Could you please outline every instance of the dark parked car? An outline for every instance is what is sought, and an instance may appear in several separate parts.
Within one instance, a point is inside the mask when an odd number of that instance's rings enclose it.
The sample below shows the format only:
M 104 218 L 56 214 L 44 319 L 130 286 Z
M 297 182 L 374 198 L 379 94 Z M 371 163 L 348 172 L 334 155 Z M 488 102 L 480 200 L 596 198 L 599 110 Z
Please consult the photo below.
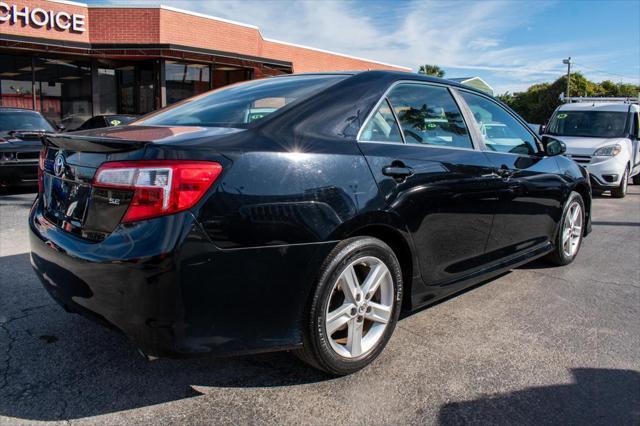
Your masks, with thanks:
M 108 127 L 115 126 L 125 125 L 136 119 L 136 116 L 130 115 L 119 114 L 117 115 L 101 115 L 95 116 L 89 119 L 77 128 L 71 131 L 76 131 L 85 130 Z
M 38 112 L 26 109 L 5 107 L 0 107 L 0 186 L 6 186 L 23 184 L 36 183 L 38 178 L 38 163 L 39 153 L 42 147 L 41 139 L 43 132 L 53 132 L 54 130 L 50 123 Z
M 47 137 L 42 190 L 30 215 L 32 262 L 47 291 L 68 310 L 99 319 L 120 329 L 149 357 L 178 357 L 212 353 L 234 354 L 291 349 L 309 364 L 333 374 L 347 374 L 362 368 L 378 356 L 392 334 L 401 310 L 411 311 L 542 256 L 559 266 L 573 261 L 590 226 L 590 187 L 586 173 L 573 161 L 562 156 L 563 145 L 552 137 L 541 141 L 512 110 L 479 91 L 449 81 L 405 73 L 374 71 L 350 74 L 293 75 L 241 83 L 198 96 L 149 115 L 128 126 Z M 484 122 L 508 126 L 508 138 L 491 139 L 480 131 Z M 248 111 L 266 105 L 280 105 L 261 117 L 248 118 Z

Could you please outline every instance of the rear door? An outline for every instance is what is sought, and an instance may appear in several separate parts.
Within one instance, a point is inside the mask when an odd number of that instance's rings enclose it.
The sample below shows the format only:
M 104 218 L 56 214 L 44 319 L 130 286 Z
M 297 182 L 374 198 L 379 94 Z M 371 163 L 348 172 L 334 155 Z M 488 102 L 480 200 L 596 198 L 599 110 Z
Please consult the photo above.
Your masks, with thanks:
M 393 86 L 363 127 L 359 136 L 359 145 L 369 164 L 383 196 L 383 206 L 376 207 L 396 213 L 406 222 L 419 258 L 421 274 L 425 283 L 430 285 L 425 298 L 435 296 L 461 277 L 481 267 L 484 250 L 490 231 L 496 199 L 492 191 L 492 166 L 485 155 L 474 147 L 465 122 L 456 101 L 447 87 L 433 84 L 403 82 Z
M 494 223 L 487 247 L 486 257 L 488 261 L 502 259 L 548 243 L 552 239 L 562 212 L 563 200 L 566 196 L 567 185 L 561 177 L 556 158 L 540 155 L 541 147 L 539 142 L 527 126 L 519 120 L 510 112 L 488 97 L 472 92 L 458 90 L 474 118 L 476 128 L 483 146 L 483 150 L 493 166 L 496 177 L 494 184 L 496 198 Z

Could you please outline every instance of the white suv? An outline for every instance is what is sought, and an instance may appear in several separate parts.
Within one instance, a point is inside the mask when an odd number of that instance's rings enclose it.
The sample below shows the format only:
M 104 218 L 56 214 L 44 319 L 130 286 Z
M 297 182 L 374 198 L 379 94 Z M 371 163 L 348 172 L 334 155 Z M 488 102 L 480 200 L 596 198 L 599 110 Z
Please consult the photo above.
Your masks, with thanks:
M 544 134 L 563 141 L 567 146 L 566 154 L 589 171 L 594 192 L 610 190 L 613 197 L 622 198 L 626 195 L 628 179 L 633 176 L 633 184 L 640 184 L 640 108 L 637 100 L 618 98 L 564 98 L 566 103 L 556 109 L 548 125 L 544 129 Z

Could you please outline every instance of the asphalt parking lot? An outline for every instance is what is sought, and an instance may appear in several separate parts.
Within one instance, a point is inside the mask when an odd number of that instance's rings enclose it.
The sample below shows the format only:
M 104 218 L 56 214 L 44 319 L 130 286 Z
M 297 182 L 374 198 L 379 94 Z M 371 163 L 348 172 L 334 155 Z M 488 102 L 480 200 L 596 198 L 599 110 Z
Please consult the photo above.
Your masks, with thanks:
M 12 194 L 0 196 L 0 425 L 45 421 L 112 424 L 187 423 L 242 424 L 451 424 L 470 423 L 525 424 L 640 424 L 640 186 L 630 186 L 628 196 L 620 201 L 605 195 L 594 200 L 593 233 L 585 241 L 578 259 L 569 267 L 553 268 L 539 262 L 525 266 L 402 320 L 385 352 L 371 367 L 349 377 L 334 379 L 316 372 L 286 353 L 223 359 L 145 361 L 124 337 L 76 315 L 68 314 L 51 301 L 31 270 L 29 262 L 26 219 L 34 194 Z

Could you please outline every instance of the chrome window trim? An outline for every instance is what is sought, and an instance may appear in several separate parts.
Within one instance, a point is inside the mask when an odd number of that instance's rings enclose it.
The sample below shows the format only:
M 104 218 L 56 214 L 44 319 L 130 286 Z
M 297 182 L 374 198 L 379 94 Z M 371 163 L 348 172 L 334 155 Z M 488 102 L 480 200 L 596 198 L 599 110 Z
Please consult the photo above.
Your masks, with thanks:
M 356 137 L 356 143 L 366 143 L 389 144 L 409 146 L 416 146 L 429 148 L 450 149 L 472 151 L 481 151 L 475 141 L 468 125 L 464 112 L 452 90 L 452 86 L 443 83 L 431 82 L 426 82 L 414 80 L 397 80 L 388 87 L 369 113 L 360 128 Z M 411 84 L 427 86 L 433 86 L 445 88 L 450 94 L 452 99 L 460 111 L 472 146 L 470 148 L 442 146 L 438 145 L 420 144 L 407 143 L 401 126 L 392 105 L 390 101 L 387 102 L 392 111 L 398 127 L 400 131 L 403 142 L 375 141 L 369 141 L 361 140 L 362 133 L 367 125 L 382 103 L 388 100 L 388 95 L 394 88 L 401 84 Z
M 428 148 L 435 149 L 441 149 L 460 150 L 469 151 L 484 152 L 474 148 L 454 147 L 450 147 L 441 145 L 429 144 L 418 144 L 397 142 L 379 141 L 357 141 L 357 143 L 367 144 L 370 143 L 376 144 L 397 145 L 408 147 Z

